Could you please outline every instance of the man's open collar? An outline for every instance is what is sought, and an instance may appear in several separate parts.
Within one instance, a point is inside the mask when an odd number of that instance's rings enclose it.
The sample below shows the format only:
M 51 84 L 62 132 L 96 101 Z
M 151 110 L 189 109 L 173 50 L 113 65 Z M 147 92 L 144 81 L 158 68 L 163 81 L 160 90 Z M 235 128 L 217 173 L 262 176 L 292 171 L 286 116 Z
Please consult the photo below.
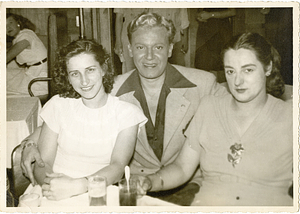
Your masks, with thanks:
M 174 67 L 170 64 L 168 62 L 167 66 L 165 83 L 167 87 L 172 88 L 189 88 L 196 87 L 196 85 L 187 79 Z M 140 80 L 139 75 L 137 70 L 135 70 L 126 80 L 122 85 L 116 94 L 116 96 L 120 96 L 122 95 L 136 90 L 140 84 Z

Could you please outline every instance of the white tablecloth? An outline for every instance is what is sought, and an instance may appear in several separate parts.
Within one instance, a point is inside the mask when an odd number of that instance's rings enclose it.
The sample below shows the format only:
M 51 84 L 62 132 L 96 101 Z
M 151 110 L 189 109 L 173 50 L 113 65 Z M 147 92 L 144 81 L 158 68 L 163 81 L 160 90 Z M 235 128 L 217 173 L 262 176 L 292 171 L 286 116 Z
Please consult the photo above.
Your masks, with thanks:
M 37 126 L 41 125 L 41 120 L 38 119 L 39 112 L 41 108 L 40 100 L 36 97 L 27 97 L 11 96 L 7 96 L 6 121 L 6 155 L 7 153 L 6 162 L 6 167 L 11 169 L 11 154 L 14 148 L 21 143 L 21 141 L 25 138 L 35 130 Z
M 55 209 L 64 207 L 67 208 L 72 208 L 72 211 L 77 210 L 83 210 L 79 208 L 92 208 L 97 209 L 94 207 L 89 207 L 89 204 L 88 193 L 85 193 L 71 198 L 65 199 L 58 201 L 48 200 L 47 198 L 43 197 L 42 198 L 42 194 L 41 187 L 38 185 L 34 186 L 34 187 L 30 184 L 29 186 L 24 193 L 25 194 L 32 193 L 36 193 L 40 195 L 41 197 L 41 204 L 39 208 L 36 209 L 47 208 Z M 177 205 L 170 203 L 164 201 L 159 199 L 150 197 L 145 195 L 137 200 L 137 206 L 177 206 Z M 110 207 L 115 206 L 119 206 L 119 191 L 117 186 L 111 185 L 107 187 L 107 206 Z M 24 209 L 24 207 L 20 207 L 19 209 Z M 48 210 L 50 209 L 45 209 Z

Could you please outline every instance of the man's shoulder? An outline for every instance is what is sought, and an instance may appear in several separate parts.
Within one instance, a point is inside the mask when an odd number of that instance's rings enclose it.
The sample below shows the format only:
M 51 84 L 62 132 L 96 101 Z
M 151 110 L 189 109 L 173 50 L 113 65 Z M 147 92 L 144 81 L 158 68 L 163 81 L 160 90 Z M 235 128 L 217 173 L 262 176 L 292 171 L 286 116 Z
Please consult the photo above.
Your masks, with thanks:
M 127 72 L 123 74 L 117 75 L 114 80 L 115 80 L 111 94 L 114 95 L 115 95 L 123 84 L 134 71 L 135 69 L 134 70 Z
M 176 65 L 171 65 L 175 68 L 186 78 L 193 83 L 197 85 L 202 84 L 203 84 L 203 82 L 211 81 L 214 82 L 216 81 L 216 76 L 213 74 L 207 71 L 202 70 L 194 68 L 192 68 Z
M 123 74 L 117 75 L 115 79 L 115 81 L 116 83 L 124 81 L 123 82 L 135 71 L 135 70 L 136 69 L 132 70 Z

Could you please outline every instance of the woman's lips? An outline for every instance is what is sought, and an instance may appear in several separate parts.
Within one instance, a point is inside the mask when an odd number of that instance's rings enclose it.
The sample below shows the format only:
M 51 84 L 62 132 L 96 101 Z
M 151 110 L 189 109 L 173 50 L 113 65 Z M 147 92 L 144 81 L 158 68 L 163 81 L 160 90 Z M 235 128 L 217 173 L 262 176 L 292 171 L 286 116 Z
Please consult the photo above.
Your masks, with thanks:
M 81 90 L 86 92 L 91 90 L 93 87 L 94 86 L 90 86 L 88 87 L 81 87 Z
M 239 93 L 243 93 L 247 90 L 245 89 L 237 89 L 235 90 Z

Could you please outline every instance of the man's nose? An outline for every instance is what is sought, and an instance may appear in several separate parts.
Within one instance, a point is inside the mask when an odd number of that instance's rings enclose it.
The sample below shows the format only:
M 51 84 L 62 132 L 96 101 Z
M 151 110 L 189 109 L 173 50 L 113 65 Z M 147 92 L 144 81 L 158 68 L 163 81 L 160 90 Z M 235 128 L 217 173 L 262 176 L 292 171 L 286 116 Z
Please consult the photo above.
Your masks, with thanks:
M 147 51 L 146 59 L 148 60 L 152 60 L 153 58 L 153 52 L 152 48 L 148 48 Z

